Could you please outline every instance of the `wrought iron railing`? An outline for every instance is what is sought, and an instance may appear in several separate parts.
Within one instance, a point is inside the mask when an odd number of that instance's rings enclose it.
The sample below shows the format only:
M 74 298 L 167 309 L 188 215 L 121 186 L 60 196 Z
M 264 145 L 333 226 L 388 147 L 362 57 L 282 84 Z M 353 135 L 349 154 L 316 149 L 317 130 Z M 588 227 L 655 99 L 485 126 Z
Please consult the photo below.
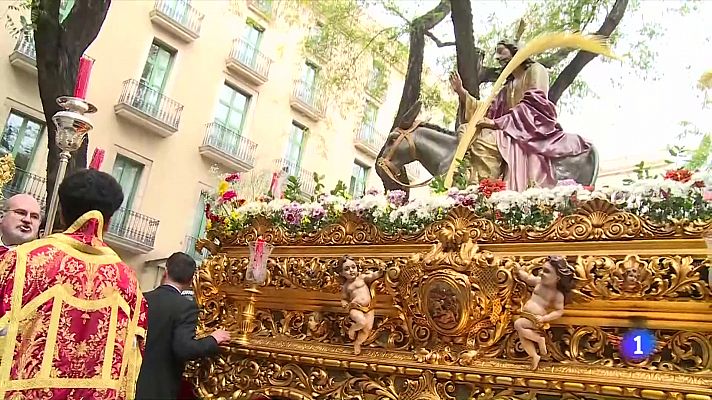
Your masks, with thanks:
M 378 151 L 384 145 L 386 140 L 386 136 L 382 134 L 377 133 L 375 127 L 368 123 L 362 123 L 356 137 L 357 141 L 361 143 L 374 150 Z
M 3 187 L 3 195 L 6 199 L 16 194 L 23 193 L 29 194 L 36 198 L 40 205 L 44 208 L 46 201 L 47 194 L 46 187 L 46 178 L 18 168 L 16 168 L 13 180 Z
M 159 224 L 159 220 L 147 216 L 131 210 L 121 207 L 112 217 L 109 225 L 108 232 L 121 238 L 142 245 L 153 248 Z
M 211 146 L 230 156 L 253 166 L 255 158 L 255 152 L 257 144 L 241 136 L 239 132 L 228 128 L 219 123 L 216 122 L 207 124 L 203 145 Z
M 132 79 L 124 81 L 122 92 L 120 96 L 119 103 L 126 104 L 159 121 L 172 127 L 177 130 L 179 125 L 183 106 L 174 100 L 167 97 L 159 91 L 145 83 Z
M 276 167 L 289 175 L 298 178 L 302 192 L 308 195 L 313 195 L 315 188 L 315 184 L 312 172 L 302 168 L 292 161 L 284 159 L 280 159 L 275 162 Z
M 303 103 L 315 110 L 322 115 L 325 111 L 326 107 L 325 100 L 318 89 L 302 80 L 298 80 L 295 84 L 293 92 L 293 97 Z
M 204 249 L 203 251 L 199 252 L 196 250 L 196 246 L 198 238 L 191 236 L 186 236 L 185 241 L 185 253 L 192 257 L 196 262 L 200 262 L 209 255 L 208 251 Z
M 200 33 L 201 26 L 204 15 L 191 5 L 189 1 L 163 0 L 156 0 L 154 8 L 157 11 L 165 15 L 185 28 L 197 35 Z
M 235 39 L 230 57 L 258 74 L 266 79 L 268 76 L 271 64 L 271 60 L 258 50 L 256 47 L 242 39 Z
M 36 60 L 36 49 L 33 34 L 28 32 L 29 33 L 23 33 L 21 32 L 15 46 L 14 50 L 20 53 L 33 60 Z

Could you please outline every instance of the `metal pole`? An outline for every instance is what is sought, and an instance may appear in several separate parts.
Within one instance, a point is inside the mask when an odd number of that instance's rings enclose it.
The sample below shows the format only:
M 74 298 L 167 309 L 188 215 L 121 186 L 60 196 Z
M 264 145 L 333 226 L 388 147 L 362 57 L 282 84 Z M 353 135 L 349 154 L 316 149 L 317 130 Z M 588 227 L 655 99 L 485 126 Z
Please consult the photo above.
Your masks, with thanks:
M 58 209 L 59 202 L 58 195 L 59 186 L 64 178 L 71 155 L 69 151 L 62 151 L 59 156 L 60 159 L 56 177 L 52 193 L 50 206 L 48 211 L 46 224 L 44 234 L 44 238 L 52 234 L 54 223 Z

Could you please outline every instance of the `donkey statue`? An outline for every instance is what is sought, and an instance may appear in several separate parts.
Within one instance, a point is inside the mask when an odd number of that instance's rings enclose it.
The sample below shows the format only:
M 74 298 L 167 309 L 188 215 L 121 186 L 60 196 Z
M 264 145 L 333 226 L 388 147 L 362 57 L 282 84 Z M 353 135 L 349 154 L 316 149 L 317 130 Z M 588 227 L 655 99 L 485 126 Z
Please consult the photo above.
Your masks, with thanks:
M 428 181 L 411 185 L 404 167 L 411 162 L 419 161 L 432 176 L 444 175 L 453 161 L 454 155 L 460 139 L 457 133 L 426 122 L 416 122 L 416 118 L 420 111 L 421 103 L 418 102 L 397 121 L 395 130 L 390 133 L 378 156 L 375 168 L 378 175 L 382 180 L 385 190 L 402 190 L 408 193 L 410 188 L 424 186 Z M 557 159 L 553 161 L 557 181 L 571 179 L 583 185 L 594 185 L 598 172 L 598 156 L 596 147 L 592 146 L 589 151 L 580 155 Z M 495 179 L 501 177 L 491 177 Z

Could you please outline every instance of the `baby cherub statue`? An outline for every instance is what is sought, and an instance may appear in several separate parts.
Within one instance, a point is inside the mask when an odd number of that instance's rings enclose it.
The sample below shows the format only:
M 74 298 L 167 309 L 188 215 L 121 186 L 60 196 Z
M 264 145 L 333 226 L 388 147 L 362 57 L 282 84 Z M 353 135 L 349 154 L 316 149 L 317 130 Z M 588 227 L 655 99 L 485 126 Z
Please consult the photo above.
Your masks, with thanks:
M 549 322 L 558 319 L 563 315 L 564 305 L 568 302 L 570 293 L 574 286 L 574 270 L 562 256 L 548 256 L 538 277 L 517 268 L 515 270 L 519 278 L 528 285 L 534 287 L 531 297 L 524 305 L 520 314 L 514 322 L 514 327 L 518 333 L 523 348 L 532 359 L 532 369 L 537 370 L 541 356 L 547 355 L 546 341 L 543 331 L 549 328 Z M 539 349 L 539 354 L 537 354 L 535 343 Z
M 375 314 L 373 304 L 373 295 L 369 284 L 383 276 L 383 270 L 380 270 L 368 273 L 361 273 L 358 267 L 354 261 L 350 256 L 344 255 L 339 262 L 340 275 L 343 279 L 342 294 L 342 306 L 349 310 L 349 316 L 353 323 L 348 331 L 349 339 L 354 340 L 354 354 L 357 355 L 361 353 L 361 346 L 369 336 L 373 328 Z

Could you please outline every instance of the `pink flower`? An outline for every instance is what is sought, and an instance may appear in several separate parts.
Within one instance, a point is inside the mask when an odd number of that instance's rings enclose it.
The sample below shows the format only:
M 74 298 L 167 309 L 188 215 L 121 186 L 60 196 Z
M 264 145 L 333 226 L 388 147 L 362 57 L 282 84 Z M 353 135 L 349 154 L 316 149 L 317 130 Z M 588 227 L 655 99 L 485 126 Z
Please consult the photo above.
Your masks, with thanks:
M 237 195 L 234 190 L 228 190 L 223 194 L 221 198 L 223 202 L 227 202 L 237 197 Z
M 705 190 L 703 193 L 703 198 L 705 201 L 712 202 L 712 190 Z
M 232 173 L 225 177 L 225 181 L 228 182 L 236 182 L 240 180 L 240 176 L 239 173 Z

